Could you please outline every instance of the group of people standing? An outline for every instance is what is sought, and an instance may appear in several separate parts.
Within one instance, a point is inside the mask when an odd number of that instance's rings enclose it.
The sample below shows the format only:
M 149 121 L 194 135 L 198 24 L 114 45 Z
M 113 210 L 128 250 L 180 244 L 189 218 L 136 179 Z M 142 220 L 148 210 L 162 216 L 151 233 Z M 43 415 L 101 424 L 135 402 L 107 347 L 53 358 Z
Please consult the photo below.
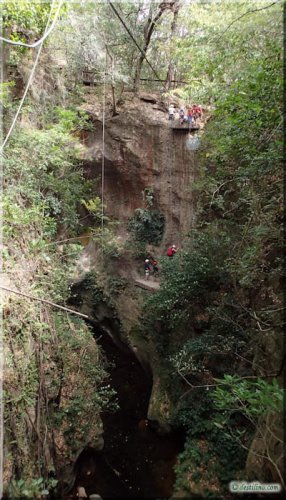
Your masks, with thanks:
M 172 103 L 168 108 L 169 120 L 174 120 L 177 112 L 179 113 L 179 117 L 180 123 L 182 126 L 184 123 L 188 123 L 190 128 L 194 122 L 195 126 L 196 124 L 198 119 L 201 119 L 202 115 L 202 109 L 200 105 L 195 104 L 191 106 L 190 105 L 185 107 L 181 106 L 178 112 L 175 107 Z
M 150 257 L 145 260 L 144 265 L 145 276 L 146 280 L 150 280 L 149 279 L 151 272 L 155 278 L 158 275 L 159 271 L 158 262 L 152 257 Z M 172 258 L 178 250 L 175 244 L 174 244 L 168 248 L 167 253 L 168 258 Z

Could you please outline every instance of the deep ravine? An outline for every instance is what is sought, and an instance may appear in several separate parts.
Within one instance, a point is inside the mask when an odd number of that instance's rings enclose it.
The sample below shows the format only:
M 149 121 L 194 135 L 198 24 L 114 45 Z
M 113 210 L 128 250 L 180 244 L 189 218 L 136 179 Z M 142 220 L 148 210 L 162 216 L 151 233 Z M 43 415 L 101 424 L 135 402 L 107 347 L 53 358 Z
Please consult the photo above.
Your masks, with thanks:
M 74 493 L 77 486 L 83 486 L 88 494 L 96 493 L 105 498 L 131 497 L 136 498 L 171 497 L 175 478 L 173 469 L 178 453 L 183 450 L 184 437 L 182 431 L 174 431 L 170 434 L 162 436 L 156 432 L 156 423 L 147 421 L 148 404 L 152 387 L 152 377 L 140 364 L 131 349 L 124 345 L 113 341 L 112 337 L 106 333 L 99 336 L 97 340 L 104 350 L 108 359 L 111 364 L 109 384 L 116 390 L 120 409 L 114 413 L 106 413 L 102 415 L 104 430 L 104 447 L 101 453 L 90 448 L 83 451 L 78 460 L 75 468 L 76 478 L 74 488 Z

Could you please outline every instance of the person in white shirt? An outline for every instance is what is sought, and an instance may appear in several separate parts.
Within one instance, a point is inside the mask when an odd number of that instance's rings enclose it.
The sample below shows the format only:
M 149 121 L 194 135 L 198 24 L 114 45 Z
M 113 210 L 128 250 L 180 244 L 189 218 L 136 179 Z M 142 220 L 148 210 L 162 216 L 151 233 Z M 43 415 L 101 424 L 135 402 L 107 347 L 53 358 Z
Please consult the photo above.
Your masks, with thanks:
M 175 108 L 173 104 L 171 104 L 168 109 L 169 116 L 169 120 L 174 120 L 175 116 Z

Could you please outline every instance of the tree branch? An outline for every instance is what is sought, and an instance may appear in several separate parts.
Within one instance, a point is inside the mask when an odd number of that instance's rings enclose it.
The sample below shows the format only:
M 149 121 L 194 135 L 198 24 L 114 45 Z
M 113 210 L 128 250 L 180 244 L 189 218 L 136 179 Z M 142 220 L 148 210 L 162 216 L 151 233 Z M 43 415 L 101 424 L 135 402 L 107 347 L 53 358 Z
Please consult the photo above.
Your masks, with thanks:
M 273 6 L 274 5 L 278 4 L 281 0 L 277 0 L 277 1 L 270 4 L 264 7 L 256 9 L 249 10 L 244 13 L 237 18 L 232 21 L 227 27 L 212 43 L 215 43 L 219 41 L 232 25 L 241 19 L 245 16 L 249 14 L 264 10 L 269 8 Z
M 38 298 L 25 293 L 10 289 L 10 288 L 0 285 L 0 289 L 1 289 L 10 293 L 14 293 L 14 294 L 22 296 L 26 298 L 40 302 L 65 311 L 76 315 L 85 319 L 90 319 L 88 316 L 72 309 L 68 308 L 52 302 L 48 300 Z

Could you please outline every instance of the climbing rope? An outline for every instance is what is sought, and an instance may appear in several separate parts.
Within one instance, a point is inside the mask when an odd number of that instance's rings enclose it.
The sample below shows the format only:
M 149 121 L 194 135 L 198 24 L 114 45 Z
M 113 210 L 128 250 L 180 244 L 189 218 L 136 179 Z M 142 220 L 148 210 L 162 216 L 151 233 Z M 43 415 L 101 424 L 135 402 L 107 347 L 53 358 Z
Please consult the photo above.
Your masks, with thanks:
M 53 0 L 50 11 L 48 20 L 45 28 L 44 35 L 36 44 L 32 44 L 31 46 L 38 46 L 36 58 L 33 65 L 26 87 L 18 108 L 11 125 L 9 130 L 0 148 L 0 153 L 1 155 L 11 135 L 20 113 L 27 95 L 29 89 L 33 79 L 34 75 L 39 59 L 42 49 L 44 41 L 48 35 L 52 30 L 48 28 L 50 23 L 52 13 L 55 2 L 55 0 Z M 64 0 L 61 0 L 58 5 L 55 15 L 54 19 L 50 28 L 53 28 L 57 19 L 62 6 Z
M 60 10 L 63 4 L 64 0 L 61 0 L 59 4 L 53 20 L 49 28 L 48 29 L 49 22 L 50 24 L 50 19 L 53 8 L 55 2 L 53 0 L 51 7 L 46 29 L 45 28 L 44 34 L 40 39 L 35 42 L 31 44 L 28 44 L 20 41 L 16 41 L 0 36 L 0 40 L 6 43 L 11 45 L 24 47 L 29 48 L 35 48 L 39 46 L 40 45 L 41 46 L 46 39 L 53 30 L 55 26 Z
M 170 209 L 170 219 L 169 223 L 170 225 L 170 229 L 169 238 L 173 239 L 173 184 L 174 169 L 175 161 L 175 147 L 174 134 L 171 133 L 171 140 L 168 141 L 169 149 L 169 159 L 168 180 L 169 185 L 168 192 L 168 205 Z
M 103 252 L 104 235 L 103 230 L 104 232 L 104 196 L 105 164 L 105 119 L 106 97 L 106 83 L 107 61 L 107 53 L 106 51 L 105 60 L 105 68 L 103 76 L 103 86 L 102 109 L 102 154 L 101 177 L 101 195 L 102 199 L 101 208 L 101 236 L 102 250 Z

